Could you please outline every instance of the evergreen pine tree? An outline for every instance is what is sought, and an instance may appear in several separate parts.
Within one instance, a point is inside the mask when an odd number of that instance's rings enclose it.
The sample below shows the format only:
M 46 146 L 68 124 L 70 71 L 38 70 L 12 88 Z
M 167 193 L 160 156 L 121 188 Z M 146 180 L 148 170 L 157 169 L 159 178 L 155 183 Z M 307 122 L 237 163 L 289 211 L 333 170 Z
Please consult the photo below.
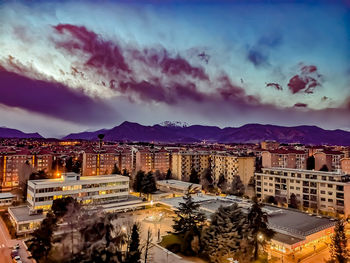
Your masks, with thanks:
M 242 196 L 244 193 L 244 189 L 245 189 L 243 184 L 240 178 L 240 176 L 234 176 L 232 181 L 231 188 L 231 194 L 238 196 Z
M 330 247 L 331 257 L 331 262 L 338 263 L 346 263 L 349 257 L 349 252 L 347 248 L 347 239 L 345 233 L 345 228 L 343 220 L 339 220 L 336 224 L 334 229 L 334 233 Z
M 249 210 L 248 216 L 249 230 L 250 228 L 252 234 L 252 238 L 251 242 L 254 249 L 254 255 L 253 257 L 255 261 L 258 257 L 259 249 L 259 244 L 264 244 L 264 243 L 272 238 L 274 234 L 274 232 L 272 229 L 268 228 L 268 221 L 267 214 L 263 211 L 262 210 L 263 205 L 262 204 L 258 202 L 257 197 L 253 198 L 253 202 L 251 207 Z
M 189 177 L 189 182 L 193 183 L 194 184 L 199 184 L 200 182 L 199 176 L 197 171 L 193 168 L 191 171 L 190 178 Z
M 139 228 L 137 224 L 135 224 L 137 223 L 133 224 L 129 247 L 128 253 L 126 258 L 125 263 L 139 263 L 140 261 L 141 256 L 140 245 L 140 241 Z
M 165 179 L 168 180 L 172 179 L 172 174 L 170 169 L 167 170 L 169 171 L 167 171 Z
M 113 170 L 112 170 L 111 174 L 121 174 L 121 172 L 117 165 L 118 164 L 114 164 Z
M 235 259 L 239 259 L 239 262 L 250 262 L 250 256 L 252 252 L 252 247 L 248 245 L 251 237 L 249 226 L 249 224 L 246 217 L 236 203 L 235 203 L 230 206 L 221 207 L 212 215 L 210 226 L 205 229 L 202 238 L 202 244 L 205 253 L 209 258 L 211 262 L 223 262 L 224 257 L 226 262 L 227 257 L 232 257 Z
M 193 191 L 190 185 L 187 191 L 183 198 L 184 202 L 180 202 L 178 207 L 175 211 L 174 226 L 173 224 L 174 233 L 178 234 L 181 233 L 183 234 L 189 231 L 193 232 L 197 235 L 199 235 L 201 231 L 203 225 L 206 220 L 205 215 L 199 211 L 200 204 L 194 202 L 191 195 Z

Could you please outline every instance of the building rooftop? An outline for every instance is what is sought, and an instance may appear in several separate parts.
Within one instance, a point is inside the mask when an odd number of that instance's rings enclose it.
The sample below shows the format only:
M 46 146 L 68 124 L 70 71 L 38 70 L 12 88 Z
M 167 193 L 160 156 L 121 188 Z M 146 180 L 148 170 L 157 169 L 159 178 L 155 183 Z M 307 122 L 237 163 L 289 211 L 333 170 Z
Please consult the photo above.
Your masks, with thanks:
M 4 199 L 13 198 L 16 196 L 11 193 L 3 192 L 5 193 L 0 193 L 0 199 Z
M 302 169 L 284 168 L 276 167 L 272 167 L 270 168 L 262 168 L 263 172 L 265 170 L 282 171 L 288 171 L 297 173 L 299 172 L 303 173 L 316 174 L 321 174 L 334 176 L 345 175 L 339 171 L 326 171 L 308 170 Z
M 168 180 L 161 180 L 157 181 L 157 184 L 165 186 L 172 186 L 180 188 L 187 188 L 192 185 L 193 188 L 199 188 L 203 187 L 199 184 L 195 184 L 178 180 L 175 180 L 172 179 Z
M 79 174 L 73 173 L 67 173 L 60 178 L 54 179 L 44 179 L 32 180 L 28 181 L 36 185 L 52 183 L 72 182 L 73 181 L 90 181 L 103 180 L 118 179 L 125 180 L 129 180 L 129 178 L 125 176 L 115 174 L 111 175 L 107 175 L 89 176 L 80 176 Z
M 297 210 L 277 207 L 269 205 L 265 205 L 263 209 L 268 215 L 268 225 L 277 232 L 285 235 L 294 237 L 296 239 L 303 239 L 307 236 L 325 229 L 335 226 L 335 220 L 324 217 L 310 215 Z M 200 209 L 208 216 L 214 213 L 221 206 L 229 206 L 236 202 L 242 210 L 247 213 L 251 205 L 250 201 L 248 200 L 232 196 L 225 197 L 213 196 L 198 194 L 200 195 L 193 195 L 193 201 L 200 203 Z M 179 203 L 183 201 L 182 197 L 160 200 L 164 204 L 174 208 L 178 207 Z
M 17 223 L 29 221 L 37 221 L 42 220 L 46 217 L 45 216 L 44 214 L 35 214 L 31 215 L 30 212 L 30 208 L 27 206 L 18 206 L 16 207 L 9 207 L 8 209 L 9 211 L 13 216 Z

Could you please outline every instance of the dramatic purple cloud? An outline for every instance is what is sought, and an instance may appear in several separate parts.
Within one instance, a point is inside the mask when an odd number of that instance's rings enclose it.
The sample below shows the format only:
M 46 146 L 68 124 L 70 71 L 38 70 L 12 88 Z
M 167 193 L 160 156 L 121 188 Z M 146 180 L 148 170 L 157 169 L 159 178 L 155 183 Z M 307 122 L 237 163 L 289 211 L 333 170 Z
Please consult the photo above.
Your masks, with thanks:
M 0 67 L 0 103 L 8 106 L 15 107 L 61 119 L 78 123 L 99 123 L 103 124 L 107 118 L 111 118 L 116 119 L 117 114 L 103 102 L 85 95 L 79 90 L 75 91 L 58 82 L 53 81 L 32 79 L 12 72 L 7 71 L 2 67 Z
M 293 105 L 295 106 L 293 107 L 297 107 L 306 108 L 308 105 L 304 103 L 297 103 Z
M 282 86 L 280 84 L 276 83 L 268 83 L 267 82 L 266 87 L 272 87 L 276 89 L 277 90 L 283 90 Z
M 301 92 L 303 92 L 309 94 L 314 93 L 314 91 L 316 87 L 321 86 L 322 81 L 322 75 L 320 75 L 317 71 L 317 67 L 313 65 L 307 66 L 305 66 L 301 64 L 300 73 L 292 77 L 289 81 L 288 86 L 290 91 L 294 94 Z

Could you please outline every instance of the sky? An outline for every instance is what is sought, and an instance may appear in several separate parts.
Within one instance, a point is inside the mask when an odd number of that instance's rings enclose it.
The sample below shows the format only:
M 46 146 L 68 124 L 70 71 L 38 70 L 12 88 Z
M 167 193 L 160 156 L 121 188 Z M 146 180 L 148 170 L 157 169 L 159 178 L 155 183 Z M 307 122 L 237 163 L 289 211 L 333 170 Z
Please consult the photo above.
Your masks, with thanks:
M 195 124 L 215 125 L 221 127 L 236 127 L 249 123 L 275 124 L 287 126 L 316 125 L 326 129 L 341 129 L 350 130 L 350 1 L 280 1 L 274 0 L 228 1 L 188 0 L 168 1 L 0 1 L 0 126 L 16 128 L 26 132 L 39 132 L 45 136 L 62 136 L 72 132 L 114 127 L 125 121 L 137 122 L 146 125 L 151 125 L 165 121 L 177 121 Z

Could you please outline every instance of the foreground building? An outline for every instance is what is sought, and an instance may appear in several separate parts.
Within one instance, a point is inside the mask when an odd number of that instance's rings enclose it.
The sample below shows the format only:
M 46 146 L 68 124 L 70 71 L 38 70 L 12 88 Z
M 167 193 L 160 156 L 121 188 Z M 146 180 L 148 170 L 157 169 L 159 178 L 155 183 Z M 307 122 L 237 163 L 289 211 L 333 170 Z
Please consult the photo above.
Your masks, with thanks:
M 275 231 L 275 234 L 268 244 L 268 249 L 271 251 L 276 251 L 288 255 L 300 251 L 304 248 L 317 248 L 323 246 L 325 241 L 329 242 L 330 236 L 334 231 L 335 220 L 319 216 L 311 216 L 305 213 L 292 209 L 288 209 L 267 205 L 262 208 L 268 214 L 268 226 Z M 194 195 L 192 199 L 200 205 L 200 210 L 206 214 L 208 219 L 210 220 L 210 216 L 217 211 L 220 206 L 229 206 L 236 202 L 245 214 L 252 204 L 247 200 L 232 196 L 220 197 L 201 195 Z M 182 201 L 181 197 L 165 199 L 158 202 L 172 209 L 176 209 Z
M 68 173 L 57 179 L 29 180 L 28 183 L 27 196 L 27 200 L 31 207 L 36 210 L 40 209 L 45 210 L 50 210 L 53 200 L 69 196 L 75 198 L 83 204 L 92 204 L 96 205 L 116 202 L 126 200 L 128 199 L 129 189 L 129 177 L 118 175 L 105 175 L 90 177 L 91 176 L 81 177 L 77 174 L 73 173 Z
M 8 210 L 11 219 L 17 231 L 17 234 L 24 234 L 29 233 L 39 226 L 41 222 L 45 217 L 46 211 L 50 210 L 54 200 L 70 196 L 80 201 L 82 205 L 89 205 L 89 209 L 101 209 L 110 212 L 117 212 L 136 208 L 143 205 L 141 199 L 129 195 L 129 177 L 118 175 L 107 175 L 80 177 L 79 174 L 72 173 L 68 173 L 57 179 L 32 180 L 28 181 L 27 199 L 28 205 L 16 207 L 9 207 Z
M 313 210 L 318 210 L 329 213 L 334 214 L 338 213 L 346 216 L 350 215 L 350 176 L 340 172 L 329 172 L 305 170 L 282 168 L 263 168 L 261 173 L 255 173 L 256 185 L 256 195 L 263 200 L 265 200 L 271 196 L 278 200 L 279 202 L 287 204 L 290 203 L 291 195 L 295 195 L 300 207 L 305 208 L 309 208 Z

